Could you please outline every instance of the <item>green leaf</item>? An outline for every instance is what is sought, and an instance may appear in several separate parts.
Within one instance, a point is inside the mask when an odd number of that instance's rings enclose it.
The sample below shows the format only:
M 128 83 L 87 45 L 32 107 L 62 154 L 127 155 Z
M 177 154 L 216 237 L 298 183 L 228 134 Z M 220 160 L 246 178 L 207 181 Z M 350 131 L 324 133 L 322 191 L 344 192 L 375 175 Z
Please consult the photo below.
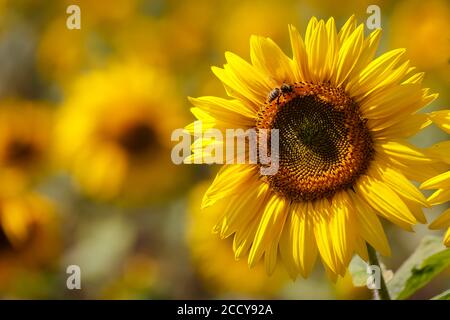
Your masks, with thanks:
M 442 242 L 441 238 L 432 236 L 424 237 L 416 250 L 402 265 L 395 274 L 393 278 L 388 284 L 388 288 L 393 299 L 403 300 L 409 297 L 429 282 L 449 265 L 450 265 L 450 249 L 446 249 Z
M 436 296 L 431 299 L 432 300 L 450 300 L 450 289 L 447 290 Z

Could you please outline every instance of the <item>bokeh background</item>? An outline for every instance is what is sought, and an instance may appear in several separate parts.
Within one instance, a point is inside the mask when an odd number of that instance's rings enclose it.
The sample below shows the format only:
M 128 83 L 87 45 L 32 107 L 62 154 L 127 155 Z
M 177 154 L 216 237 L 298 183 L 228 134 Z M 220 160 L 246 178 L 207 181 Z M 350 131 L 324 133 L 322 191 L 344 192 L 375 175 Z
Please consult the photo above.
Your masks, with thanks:
M 0 298 L 113 299 L 278 298 L 293 299 L 367 299 L 371 294 L 364 288 L 354 288 L 350 276 L 331 284 L 319 264 L 310 279 L 292 282 L 281 268 L 270 279 L 259 266 L 249 272 L 245 261 L 234 261 L 229 242 L 217 240 L 211 232 L 215 217 L 199 211 L 200 198 L 219 167 L 204 165 L 176 166 L 170 161 L 171 131 L 193 121 L 186 96 L 226 95 L 221 85 L 210 71 L 210 66 L 224 64 L 224 52 L 229 50 L 249 59 L 249 38 L 253 33 L 270 37 L 290 54 L 287 24 L 292 23 L 303 32 L 310 17 L 327 18 L 334 15 L 339 27 L 353 13 L 361 23 L 366 21 L 368 4 L 376 4 L 381 8 L 382 40 L 379 52 L 404 46 L 413 65 L 426 73 L 424 84 L 441 95 L 426 111 L 449 108 L 450 58 L 450 6 L 447 0 L 414 1 L 328 1 L 294 0 L 275 1 L 239 0 L 220 1 L 208 0 L 82 0 L 0 0 Z M 388 268 L 395 270 L 411 253 L 425 234 L 443 234 L 417 225 L 415 234 L 399 231 L 386 225 L 394 256 L 382 259 Z M 416 294 L 414 298 L 428 298 L 450 287 L 450 269 Z M 432 126 L 412 139 L 423 148 L 449 137 Z M 80 266 L 82 290 L 67 290 L 66 267 L 73 264 Z M 71 3 L 81 7 L 81 30 L 66 29 L 67 8 Z M 429 221 L 444 210 L 444 205 L 427 211 Z

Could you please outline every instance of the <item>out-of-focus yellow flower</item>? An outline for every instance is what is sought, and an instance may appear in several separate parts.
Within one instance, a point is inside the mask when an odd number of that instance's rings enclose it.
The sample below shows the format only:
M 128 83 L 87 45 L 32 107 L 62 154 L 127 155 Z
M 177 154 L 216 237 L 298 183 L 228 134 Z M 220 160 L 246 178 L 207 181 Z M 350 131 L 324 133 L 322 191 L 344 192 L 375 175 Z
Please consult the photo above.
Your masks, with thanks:
M 218 2 L 207 0 L 177 1 L 173 0 L 167 0 L 160 4 L 160 12 L 156 12 L 152 15 L 138 15 L 112 35 L 119 56 L 135 57 L 141 61 L 149 62 L 153 65 L 163 66 L 175 70 L 185 71 L 194 67 L 198 61 L 204 60 L 208 52 L 212 29 L 215 22 L 214 17 L 218 15 L 217 10 Z M 158 7 L 157 3 L 152 6 Z
M 45 78 L 64 82 L 68 80 L 84 66 L 88 64 L 89 57 L 87 47 L 87 35 L 84 29 L 78 30 L 70 30 L 66 28 L 65 22 L 65 18 L 59 18 L 49 23 L 40 36 L 37 48 L 36 55 L 38 69 Z
M 170 58 L 172 63 L 184 65 L 199 61 L 199 57 L 204 57 L 205 52 L 208 48 L 210 33 L 212 25 L 214 25 L 214 21 L 219 3 L 208 0 L 176 1 L 168 2 L 169 12 L 160 19 L 160 31 L 162 35 L 161 40 L 164 43 L 165 51 Z
M 179 49 L 173 52 L 169 52 L 166 48 L 165 43 L 169 41 L 173 42 L 173 38 L 167 36 L 161 28 L 161 25 L 154 19 L 147 17 L 137 17 L 124 28 L 122 28 L 112 35 L 112 40 L 113 44 L 117 50 L 117 55 L 119 58 L 123 57 L 135 59 L 141 62 L 160 67 L 165 67 L 170 66 L 172 56 L 177 54 L 179 59 L 182 54 Z
M 49 11 L 56 14 L 48 21 L 39 38 L 36 55 L 38 69 L 46 79 L 55 80 L 62 84 L 64 84 L 81 70 L 101 63 L 110 52 L 111 48 L 111 36 L 123 29 L 138 16 L 139 0 L 120 0 L 112 2 L 105 0 L 80 0 L 76 1 L 66 0 L 58 3 Z M 78 5 L 80 9 L 80 15 L 81 29 L 68 29 L 65 22 L 70 15 L 65 12 L 69 5 Z
M 139 4 L 143 1 L 139 0 L 117 0 L 113 1 L 105 0 L 98 0 L 94 1 L 90 0 L 65 0 L 64 8 L 74 4 L 79 5 L 84 25 L 88 28 L 97 27 L 117 29 L 119 28 L 135 17 L 138 14 Z
M 229 50 L 239 55 L 244 57 L 248 55 L 249 39 L 251 35 L 256 34 L 276 39 L 282 44 L 287 45 L 289 41 L 289 37 L 286 31 L 286 25 L 290 23 L 298 24 L 300 10 L 293 10 L 294 1 L 289 0 L 281 2 L 272 0 L 270 1 L 247 0 L 243 1 L 229 1 L 226 10 L 227 14 L 223 14 L 214 30 L 216 34 L 213 38 L 217 43 L 214 44 L 218 52 Z
M 288 277 L 284 270 L 279 267 L 271 277 L 267 275 L 263 264 L 259 264 L 250 269 L 246 261 L 242 260 L 237 261 L 229 244 L 232 238 L 227 241 L 221 240 L 217 234 L 212 231 L 217 219 L 223 214 L 223 210 L 217 207 L 205 209 L 206 213 L 200 209 L 201 200 L 204 193 L 207 189 L 209 183 L 201 183 L 192 190 L 189 203 L 188 242 L 192 257 L 200 276 L 204 282 L 205 287 L 212 292 L 224 295 L 235 295 L 255 297 L 275 297 L 276 295 L 287 281 Z
M 439 72 L 443 71 L 446 76 L 450 77 L 448 62 L 450 58 L 450 6 L 448 1 L 442 0 L 433 0 L 424 2 L 417 0 L 412 1 L 404 1 L 397 5 L 391 17 L 391 26 L 390 31 L 392 32 L 391 43 L 393 47 L 403 47 L 407 48 L 408 56 L 417 67 L 423 70 L 429 71 L 434 70 Z
M 26 193 L 0 199 L 0 230 L 2 247 L 11 249 L 10 251 L 6 250 L 0 250 L 3 256 L 10 254 L 15 255 L 14 250 L 20 250 L 33 247 L 37 248 L 36 252 L 22 255 L 26 260 L 40 260 L 34 257 L 44 257 L 48 256 L 47 249 L 45 246 L 40 247 L 42 243 L 38 245 L 37 242 L 46 242 L 49 235 L 45 232 L 41 232 L 48 226 L 54 229 L 56 218 L 52 203 L 46 198 L 35 193 Z M 51 248 L 59 244 L 52 244 L 48 243 Z
M 56 126 L 56 147 L 57 157 L 73 174 L 85 192 L 100 199 L 107 200 L 120 196 L 121 200 L 130 201 L 153 200 L 160 197 L 177 186 L 183 176 L 180 172 L 181 168 L 173 164 L 170 157 L 171 142 L 170 137 L 173 130 L 181 127 L 184 114 L 176 98 L 177 90 L 173 83 L 161 73 L 137 64 L 131 63 L 126 65 L 114 65 L 106 69 L 94 71 L 82 76 L 75 81 L 59 114 Z
M 346 17 L 349 13 L 354 13 L 358 20 L 368 18 L 367 8 L 371 5 L 376 5 L 380 7 L 382 15 L 389 10 L 391 0 L 352 0 L 330 1 L 302 0 L 296 2 L 297 6 L 296 8 L 301 14 L 303 19 L 307 18 L 309 15 L 314 14 L 325 16 L 335 16 L 339 20 Z M 381 18 L 383 24 L 383 15 Z
M 59 221 L 52 204 L 49 200 L 37 194 L 31 193 L 27 193 L 19 196 L 4 198 L 0 199 L 0 295 L 9 294 L 12 292 L 19 293 L 15 289 L 26 282 L 26 278 L 37 270 L 55 267 L 58 262 L 57 258 L 61 250 L 61 242 L 59 230 Z
M 36 103 L 23 101 L 5 101 L 0 104 L 0 193 L 2 196 L 14 194 L 22 191 L 46 171 L 50 154 L 49 149 L 51 143 L 52 115 L 51 111 L 45 106 L 40 105 Z
M 159 267 L 156 261 L 145 255 L 141 254 L 136 254 L 128 258 L 124 265 L 122 272 L 110 283 L 104 288 L 101 298 L 104 299 L 147 299 L 153 297 L 153 291 L 155 284 L 157 281 L 158 269 Z

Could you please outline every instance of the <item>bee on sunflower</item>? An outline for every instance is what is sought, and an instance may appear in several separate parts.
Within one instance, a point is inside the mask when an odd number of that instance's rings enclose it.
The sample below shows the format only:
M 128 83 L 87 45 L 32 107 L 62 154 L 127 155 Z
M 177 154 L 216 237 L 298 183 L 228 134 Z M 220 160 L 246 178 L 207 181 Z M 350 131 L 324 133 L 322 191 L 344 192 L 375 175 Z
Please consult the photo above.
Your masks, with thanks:
M 330 278 L 335 281 L 338 275 L 344 276 L 354 252 L 367 261 L 374 248 L 384 256 L 390 255 L 390 247 L 379 218 L 384 218 L 410 232 L 417 222 L 426 223 L 422 209 L 429 206 L 426 199 L 410 180 L 423 181 L 438 172 L 443 165 L 425 151 L 409 143 L 406 139 L 430 124 L 428 116 L 416 113 L 438 97 L 421 86 L 424 73 L 416 73 L 406 58 L 404 49 L 390 50 L 375 59 L 375 54 L 382 30 L 376 30 L 366 37 L 363 24 L 358 25 L 354 17 L 350 18 L 338 32 L 333 17 L 326 21 L 313 18 L 309 21 L 304 40 L 294 26 L 288 26 L 293 56 L 288 58 L 270 38 L 252 36 L 250 40 L 250 63 L 230 52 L 225 53 L 227 63 L 223 68 L 213 67 L 212 71 L 221 80 L 230 99 L 215 97 L 203 97 L 190 99 L 194 106 L 191 110 L 198 120 L 207 123 L 202 129 L 216 128 L 223 131 L 228 128 L 279 129 L 279 169 L 275 175 L 261 176 L 258 164 L 228 164 L 222 167 L 203 198 L 202 207 L 221 210 L 221 216 L 214 230 L 223 238 L 233 236 L 233 248 L 236 259 L 247 257 L 249 266 L 254 266 L 264 257 L 267 274 L 273 273 L 280 257 L 292 278 L 309 276 L 316 262 L 320 258 Z M 274 89 L 287 85 L 290 89 L 284 94 L 280 88 L 276 99 L 267 99 Z M 199 147 L 211 149 L 212 140 Z M 194 135 L 192 124 L 185 128 Z

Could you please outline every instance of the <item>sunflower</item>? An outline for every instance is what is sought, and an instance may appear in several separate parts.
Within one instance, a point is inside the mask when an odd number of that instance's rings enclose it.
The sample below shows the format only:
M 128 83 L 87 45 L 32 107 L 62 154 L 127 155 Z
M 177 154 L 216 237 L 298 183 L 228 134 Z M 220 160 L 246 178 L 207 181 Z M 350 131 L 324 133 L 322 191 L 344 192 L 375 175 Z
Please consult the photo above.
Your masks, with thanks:
M 0 191 L 3 196 L 19 193 L 28 187 L 35 181 L 45 173 L 50 157 L 51 136 L 52 124 L 52 115 L 50 110 L 46 107 L 33 102 L 21 101 L 5 101 L 0 104 L 0 174 L 2 178 L 0 182 Z
M 288 43 L 289 37 L 285 30 L 286 24 L 295 21 L 299 20 L 299 10 L 291 10 L 295 5 L 295 1 L 283 1 L 283 5 L 278 1 L 271 0 L 269 1 L 239 0 L 237 1 L 228 1 L 222 11 L 228 13 L 220 18 L 220 23 L 221 27 L 212 29 L 215 33 L 213 39 L 215 47 L 217 51 L 225 49 L 231 43 L 236 54 L 245 54 L 248 49 L 248 39 L 251 34 L 255 33 L 269 37 L 278 39 L 283 43 Z M 266 22 L 269 15 L 271 23 Z M 251 16 L 248 12 L 252 12 Z
M 93 71 L 78 78 L 69 92 L 56 121 L 56 151 L 59 162 L 72 173 L 78 183 L 87 194 L 102 200 L 120 199 L 125 201 L 138 202 L 160 197 L 173 188 L 182 180 L 183 172 L 170 161 L 170 133 L 184 120 L 174 94 L 175 88 L 168 78 L 160 73 L 135 63 L 113 65 L 105 69 Z
M 394 47 L 401 46 L 407 48 L 409 57 L 421 70 L 432 71 L 436 72 L 448 77 L 448 71 L 446 71 L 450 49 L 450 44 L 448 40 L 450 36 L 450 6 L 448 1 L 442 0 L 430 0 L 426 4 L 419 0 L 397 2 L 390 19 L 392 34 L 390 38 L 390 42 Z M 414 37 L 404 37 L 410 30 L 414 30 Z M 433 45 L 428 45 L 433 42 Z M 419 24 L 416 22 L 420 20 Z
M 189 200 L 188 225 L 187 234 L 189 248 L 197 271 L 204 284 L 206 289 L 219 295 L 235 295 L 255 297 L 274 297 L 286 283 L 287 276 L 281 268 L 273 275 L 269 277 L 266 273 L 263 264 L 258 264 L 253 270 L 249 270 L 245 261 L 236 261 L 234 256 L 229 247 L 227 242 L 219 239 L 211 232 L 217 219 L 220 217 L 220 211 L 206 209 L 206 214 L 200 210 L 200 206 L 203 194 L 206 190 L 209 184 L 202 182 L 192 189 Z M 215 258 L 212 261 L 210 258 L 213 254 Z
M 0 199 L 0 296 L 14 292 L 18 296 L 29 298 L 30 295 L 42 298 L 46 291 L 40 286 L 45 276 L 42 271 L 57 267 L 57 259 L 61 251 L 61 235 L 59 231 L 59 220 L 52 202 L 44 196 L 36 193 L 28 192 Z
M 421 186 L 422 189 L 438 189 L 427 200 L 434 205 L 442 204 L 450 200 L 450 171 L 446 171 L 424 182 Z M 428 226 L 432 229 L 438 229 L 449 228 L 444 236 L 444 244 L 450 247 L 450 207 L 439 217 Z M 443 110 L 430 113 L 430 119 L 444 131 L 450 134 L 450 110 Z M 446 141 L 437 144 L 431 147 L 431 152 L 448 164 L 450 164 L 450 141 Z
M 304 40 L 293 26 L 289 26 L 293 56 L 288 58 L 270 38 L 252 36 L 250 40 L 251 64 L 229 51 L 225 55 L 227 63 L 223 68 L 213 67 L 212 71 L 222 81 L 230 99 L 214 97 L 191 98 L 193 115 L 202 122 L 203 133 L 211 128 L 274 129 L 279 129 L 279 168 L 276 174 L 264 177 L 260 173 L 261 164 L 228 164 L 222 167 L 203 199 L 202 207 L 216 207 L 223 211 L 215 229 L 223 239 L 234 235 L 233 246 L 236 259 L 248 256 L 248 264 L 254 267 L 263 256 L 268 273 L 273 273 L 279 255 L 290 275 L 307 277 L 313 268 L 316 258 L 320 257 L 331 279 L 343 276 L 354 252 L 367 260 L 367 242 L 384 256 L 390 255 L 390 248 L 379 218 L 382 217 L 411 232 L 413 224 L 426 222 L 421 208 L 429 206 L 426 199 L 410 180 L 422 181 L 436 173 L 439 166 L 432 157 L 405 140 L 430 124 L 426 115 L 415 113 L 438 97 L 420 86 L 424 73 L 416 73 L 404 56 L 405 49 L 391 50 L 374 59 L 381 33 L 378 29 L 365 38 L 363 24 L 357 25 L 354 16 L 337 32 L 333 17 L 326 22 L 313 17 L 308 24 Z M 197 142 L 193 144 L 194 157 L 206 153 L 216 141 L 204 138 L 202 146 Z M 289 88 L 275 100 L 268 99 L 269 93 L 283 85 Z M 185 128 L 195 135 L 192 123 Z
M 55 81 L 57 85 L 67 85 L 72 78 L 81 71 L 96 65 L 101 65 L 112 49 L 111 36 L 122 31 L 124 25 L 127 25 L 136 18 L 140 0 L 119 0 L 112 3 L 106 0 L 99 0 L 95 1 L 61 1 L 50 3 L 38 3 L 27 1 L 25 8 L 20 8 L 20 12 L 27 10 L 36 12 L 43 11 L 47 13 L 42 30 L 39 35 L 36 50 L 37 69 L 45 80 Z M 66 11 L 70 5 L 79 5 L 81 14 L 81 29 L 70 29 L 65 26 L 69 15 Z

